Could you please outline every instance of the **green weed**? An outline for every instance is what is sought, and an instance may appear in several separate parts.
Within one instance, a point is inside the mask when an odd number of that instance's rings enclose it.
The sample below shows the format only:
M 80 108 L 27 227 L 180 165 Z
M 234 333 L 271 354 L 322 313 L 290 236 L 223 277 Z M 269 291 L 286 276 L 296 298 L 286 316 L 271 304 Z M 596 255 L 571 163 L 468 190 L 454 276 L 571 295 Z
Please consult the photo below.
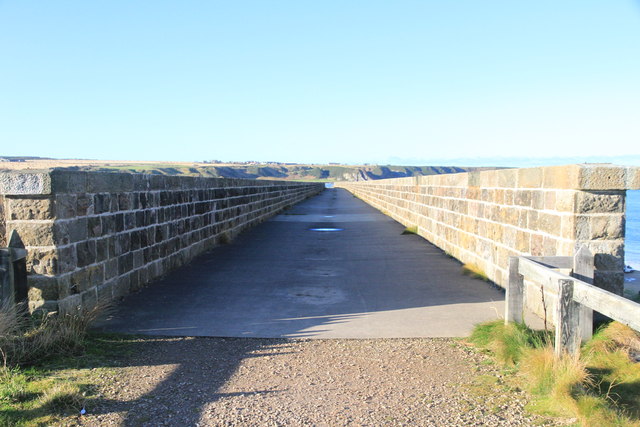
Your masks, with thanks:
M 418 234 L 418 227 L 416 226 L 408 226 L 410 227 L 406 227 L 402 233 L 401 233 L 402 235 L 413 234 Z
M 532 412 L 549 415 L 577 418 L 584 426 L 618 425 L 623 426 L 640 426 L 640 365 L 633 360 L 640 351 L 640 335 L 624 325 L 614 322 L 597 332 L 592 339 L 582 347 L 580 354 L 555 357 L 552 332 L 534 331 L 521 324 L 504 324 L 501 320 L 477 325 L 469 339 L 476 346 L 492 354 L 496 360 L 506 366 L 513 366 L 523 388 L 527 389 L 534 398 L 527 408 Z
M 474 264 L 464 264 L 462 267 L 462 273 L 472 278 L 479 279 L 484 281 L 489 282 L 490 280 L 486 274 L 481 268 Z

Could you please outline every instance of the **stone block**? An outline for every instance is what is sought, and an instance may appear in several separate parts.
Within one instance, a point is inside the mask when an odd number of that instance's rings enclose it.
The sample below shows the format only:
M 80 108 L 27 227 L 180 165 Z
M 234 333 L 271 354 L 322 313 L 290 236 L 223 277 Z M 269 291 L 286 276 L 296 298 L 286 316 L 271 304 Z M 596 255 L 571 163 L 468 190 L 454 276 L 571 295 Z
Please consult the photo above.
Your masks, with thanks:
M 620 272 L 619 273 L 606 271 L 600 271 L 596 270 L 594 273 L 594 285 L 601 288 L 613 293 L 617 295 L 623 295 L 624 283 L 624 273 Z
M 92 287 L 91 278 L 91 271 L 85 268 L 77 271 L 70 274 L 70 293 L 72 294 L 81 293 Z
M 581 165 L 580 171 L 579 188 L 587 190 L 624 190 L 626 187 L 626 168 L 613 165 Z
M 136 291 L 142 288 L 144 284 L 140 282 L 140 279 L 139 270 L 134 270 L 129 273 L 130 279 L 129 277 L 130 283 L 131 291 Z
M 135 230 L 129 233 L 128 233 L 130 237 L 130 250 L 133 251 L 140 249 L 141 245 L 141 234 L 144 232 L 141 230 Z
M 88 265 L 92 264 L 96 262 L 96 244 L 95 240 L 86 240 L 88 241 L 79 242 L 76 246 L 76 251 L 78 267 L 84 267 Z
M 118 260 L 117 258 L 113 258 L 108 260 L 104 263 L 104 270 L 105 280 L 109 280 L 117 276 L 118 276 Z
M 576 165 L 568 165 L 566 166 L 555 166 L 542 168 L 543 170 L 543 187 L 546 189 L 579 189 L 580 166 Z
M 58 306 L 60 314 L 68 314 L 72 315 L 80 312 L 82 307 L 82 299 L 81 295 L 71 295 L 59 301 L 58 302 Z
M 622 272 L 624 257 L 624 241 L 621 239 L 617 240 L 599 240 L 577 241 L 576 244 L 576 250 L 585 244 L 594 255 L 594 262 L 597 263 L 596 268 L 605 269 L 613 269 Z M 601 256 L 603 255 L 610 255 L 612 258 Z M 614 257 L 617 261 L 613 261 Z
M 494 187 L 492 188 L 498 187 L 498 176 L 499 170 L 491 170 L 489 171 L 484 171 L 480 172 L 480 181 L 479 186 L 482 187 Z
M 577 225 L 576 227 L 577 221 L 577 217 L 573 215 L 568 216 L 561 216 L 561 230 L 560 237 L 566 239 L 575 240 L 577 235 L 576 233 Z
M 19 198 L 7 197 L 6 201 L 8 205 L 11 220 L 50 220 L 54 218 L 54 204 L 52 198 L 37 198 L 33 197 L 29 198 Z
M 544 206 L 538 209 L 555 210 L 556 210 L 556 201 L 557 197 L 556 196 L 557 192 L 555 191 L 545 191 L 544 194 L 541 190 L 539 193 L 542 193 L 544 198 Z
M 596 269 L 601 270 L 608 270 L 616 272 L 620 272 L 623 271 L 624 265 L 624 258 L 615 254 L 598 253 L 594 255 L 594 264 Z
M 626 190 L 640 190 L 640 167 L 627 167 L 626 186 Z
M 95 287 L 105 282 L 104 273 L 104 264 L 98 264 L 87 267 L 87 270 L 89 274 L 89 281 L 91 287 Z
M 0 247 L 6 247 L 7 245 L 6 221 L 6 219 L 4 209 L 5 199 L 1 194 L 0 196 Z
M 621 214 L 619 215 L 591 216 L 589 217 L 590 227 L 590 239 L 598 240 L 600 239 L 611 240 L 624 238 L 625 232 L 625 216 Z
M 518 184 L 519 170 L 517 169 L 504 169 L 495 171 L 497 176 L 497 187 L 502 188 L 517 188 Z
M 538 167 L 536 168 L 530 168 L 516 169 L 517 173 L 517 182 L 519 188 L 540 188 L 542 184 L 543 174 L 543 169 Z
M 73 218 L 77 216 L 77 196 L 74 194 L 56 194 L 54 203 L 55 207 L 55 217 L 58 219 L 64 219 Z
M 557 239 L 547 236 L 543 236 L 543 245 L 542 256 L 557 256 L 559 249 L 559 242 Z
M 625 196 L 624 192 L 592 192 L 582 191 L 577 193 L 577 213 L 624 213 L 625 209 Z
M 87 183 L 87 192 L 97 193 L 101 193 L 109 191 L 118 192 L 124 192 L 133 191 L 133 180 L 134 182 L 133 174 L 127 173 L 92 172 L 88 174 Z
M 479 187 L 480 185 L 481 180 L 480 171 L 475 171 L 473 172 L 467 173 L 467 187 Z
M 118 282 L 114 280 L 109 282 L 104 283 L 96 287 L 97 294 L 98 300 L 101 304 L 109 303 L 113 298 L 114 289 Z
M 114 251 L 113 255 L 118 256 L 125 254 L 131 250 L 131 238 L 130 233 L 121 233 L 115 236 L 115 242 Z
M 576 212 L 576 191 L 563 190 L 561 191 L 556 191 L 552 192 L 555 196 L 555 210 L 562 212 Z
M 127 253 L 118 257 L 118 275 L 122 275 L 126 274 L 132 270 L 133 266 L 133 257 L 132 253 Z
M 0 173 L 0 193 L 8 195 L 34 195 L 51 194 L 51 180 L 49 174 L 44 171 L 35 171 L 31 172 L 17 171 L 7 171 Z
M 28 284 L 29 288 L 28 293 L 28 297 L 29 301 L 38 300 L 46 301 L 51 300 L 58 300 L 59 296 L 57 279 L 54 277 L 33 274 L 28 277 Z
M 539 215 L 538 211 L 530 210 L 528 211 L 527 212 L 527 222 L 526 226 L 529 230 L 533 230 L 535 231 L 539 230 L 539 226 L 538 219 Z
M 77 258 L 76 249 L 75 245 L 71 245 L 64 247 L 59 247 L 56 249 L 57 253 L 57 269 L 56 274 L 62 274 L 67 273 L 73 271 L 77 268 Z
M 145 212 L 140 210 L 135 212 L 135 226 L 136 228 L 140 228 L 145 226 Z
M 534 209 L 538 210 L 542 210 L 545 209 L 546 194 L 541 191 L 531 191 L 531 201 L 530 206 Z
M 142 250 L 138 250 L 134 252 L 133 253 L 133 269 L 137 269 L 144 265 L 144 251 Z
M 51 175 L 52 189 L 53 193 L 59 194 L 62 193 L 85 193 L 87 190 L 87 172 L 80 171 L 60 170 L 54 170 L 49 174 Z
M 107 215 L 101 217 L 102 235 L 107 236 L 114 234 L 116 231 L 116 220 L 114 215 Z
M 135 228 L 136 226 L 135 213 L 131 212 L 126 212 L 124 215 L 124 222 L 125 230 L 130 230 Z
M 109 256 L 109 238 L 96 239 L 96 262 L 101 262 L 106 260 Z
M 14 230 L 17 232 L 25 246 L 29 247 L 46 246 L 53 246 L 55 242 L 54 235 L 54 230 L 53 223 L 49 223 L 9 222 L 7 225 L 7 231 Z
M 83 194 L 78 194 L 77 197 L 76 212 L 78 216 L 92 215 L 94 213 L 93 198 L 91 195 Z
M 515 248 L 518 252 L 523 253 L 530 253 L 530 234 L 519 230 L 516 233 L 516 244 Z M 508 261 L 507 263 L 501 265 L 508 265 Z
M 543 212 L 538 213 L 538 230 L 554 235 L 559 236 L 561 233 L 561 217 L 555 214 Z
M 58 300 L 62 300 L 72 294 L 71 289 L 72 284 L 71 283 L 71 276 L 67 274 L 67 275 L 57 277 L 56 279 L 58 288 Z
M 57 253 L 55 249 L 39 250 L 34 249 L 27 251 L 26 264 L 28 274 L 45 275 L 51 276 L 55 275 L 57 271 L 58 257 Z
M 108 193 L 101 193 L 99 194 L 95 194 L 93 203 L 94 205 L 94 214 L 101 214 L 106 213 L 111 211 L 111 195 Z
M 589 216 L 583 215 L 575 215 L 576 239 L 579 240 L 590 240 L 591 233 L 590 228 L 590 223 Z
M 77 218 L 77 219 L 66 221 L 56 221 L 53 226 L 55 238 L 55 243 L 58 245 L 65 245 L 88 239 L 87 229 L 88 227 L 86 218 Z
M 82 301 L 82 310 L 91 310 L 97 306 L 98 301 L 97 290 L 94 288 L 92 288 L 80 294 Z
M 118 209 L 122 211 L 126 211 L 131 209 L 131 194 L 125 193 L 119 193 L 118 196 Z
M 102 225 L 102 221 L 101 217 L 94 216 L 87 218 L 87 229 L 88 237 L 91 238 L 99 237 L 103 234 Z
M 514 194 L 514 204 L 520 206 L 524 206 L 528 207 L 532 205 L 532 191 L 528 190 L 517 190 Z

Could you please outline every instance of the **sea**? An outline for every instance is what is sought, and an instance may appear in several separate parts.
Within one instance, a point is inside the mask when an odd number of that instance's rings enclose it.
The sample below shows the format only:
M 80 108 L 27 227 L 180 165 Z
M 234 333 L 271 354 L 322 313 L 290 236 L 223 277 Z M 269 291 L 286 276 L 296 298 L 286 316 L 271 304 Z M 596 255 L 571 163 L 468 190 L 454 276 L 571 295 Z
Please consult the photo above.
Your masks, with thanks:
M 626 225 L 625 248 L 625 263 L 637 270 L 640 270 L 640 190 L 627 190 L 626 207 Z

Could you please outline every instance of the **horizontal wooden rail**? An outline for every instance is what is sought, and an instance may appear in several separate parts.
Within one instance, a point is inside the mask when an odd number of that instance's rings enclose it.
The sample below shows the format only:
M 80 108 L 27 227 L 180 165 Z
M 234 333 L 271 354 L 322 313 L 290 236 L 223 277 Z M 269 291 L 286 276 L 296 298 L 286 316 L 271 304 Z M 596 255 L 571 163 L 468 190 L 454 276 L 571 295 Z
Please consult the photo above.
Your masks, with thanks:
M 640 332 L 640 305 L 628 299 L 605 290 L 575 279 L 574 280 L 573 300 L 580 304 L 597 311 L 605 315 Z
M 586 247 L 582 247 L 574 257 L 530 257 L 524 256 L 510 257 L 509 280 L 506 296 L 505 313 L 505 322 L 513 321 L 522 322 L 524 305 L 524 281 L 531 282 L 557 295 L 555 310 L 555 350 L 557 355 L 567 352 L 574 353 L 579 350 L 580 342 L 589 339 L 592 335 L 593 309 L 640 332 L 640 305 L 632 301 L 587 283 L 593 279 L 593 256 Z M 569 276 L 553 269 L 571 268 L 573 273 Z

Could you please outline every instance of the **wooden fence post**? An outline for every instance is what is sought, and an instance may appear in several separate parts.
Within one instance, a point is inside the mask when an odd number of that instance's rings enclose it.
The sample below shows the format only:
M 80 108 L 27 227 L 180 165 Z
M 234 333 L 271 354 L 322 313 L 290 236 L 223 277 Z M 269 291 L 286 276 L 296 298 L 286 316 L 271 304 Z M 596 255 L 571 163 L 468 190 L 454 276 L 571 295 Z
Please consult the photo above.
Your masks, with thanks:
M 509 276 L 508 285 L 506 291 L 505 318 L 505 323 L 512 322 L 523 322 L 524 287 L 524 281 L 523 276 L 519 274 L 519 257 L 515 256 L 511 256 L 509 259 Z
M 593 284 L 594 272 L 594 257 L 593 255 L 586 245 L 582 245 L 573 258 L 573 270 L 571 275 L 581 281 L 591 284 Z M 582 342 L 585 342 L 591 339 L 593 332 L 593 310 L 580 304 L 579 307 L 579 322 L 580 334 Z
M 0 249 L 0 303 L 5 303 L 5 301 L 10 300 L 13 302 L 14 296 L 12 275 L 13 275 L 12 265 L 11 260 L 11 253 L 9 249 Z
M 573 289 L 574 285 L 572 280 L 558 279 L 558 297 L 556 305 L 555 318 L 556 327 L 555 330 L 555 354 L 558 357 L 565 353 L 575 354 L 580 349 L 580 344 L 581 332 L 579 328 L 580 316 L 580 305 L 573 300 Z

